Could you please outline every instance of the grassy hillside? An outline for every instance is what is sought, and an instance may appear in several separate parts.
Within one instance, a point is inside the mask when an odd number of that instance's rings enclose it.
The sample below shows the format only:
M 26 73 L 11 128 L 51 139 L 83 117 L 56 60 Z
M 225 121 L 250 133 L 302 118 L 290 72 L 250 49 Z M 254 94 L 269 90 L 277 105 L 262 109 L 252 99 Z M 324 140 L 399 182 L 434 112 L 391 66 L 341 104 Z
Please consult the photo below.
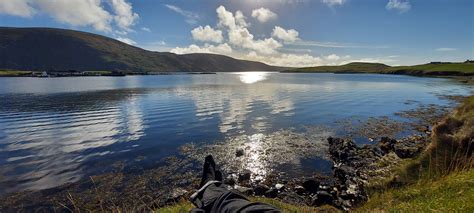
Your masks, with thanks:
M 286 71 L 287 72 L 323 72 L 346 73 L 374 73 L 397 74 L 420 75 L 429 75 L 438 76 L 445 75 L 466 76 L 470 76 L 474 75 L 474 63 L 457 63 L 427 64 L 411 66 L 401 66 L 391 67 L 387 65 L 378 63 L 369 63 L 355 62 L 347 64 L 338 66 L 323 66 L 311 67 L 299 68 Z
M 428 148 L 419 158 L 406 163 L 399 168 L 388 182 L 380 188 L 376 187 L 368 202 L 358 210 L 362 212 L 386 210 L 395 211 L 418 211 L 435 210 L 443 212 L 473 212 L 474 210 L 474 166 L 474 158 L 473 154 L 474 146 L 474 96 L 471 96 L 450 115 L 437 125 L 433 129 L 432 141 Z
M 384 71 L 390 67 L 387 65 L 379 63 L 370 63 L 356 62 L 338 66 L 324 66 L 310 67 L 293 69 L 288 71 L 299 72 L 373 72 L 375 73 Z
M 274 67 L 258 62 L 239 60 L 220 55 L 208 54 L 198 54 L 178 55 L 171 53 L 149 51 L 123 43 L 114 39 L 90 33 L 70 30 L 46 28 L 12 28 L 0 27 L 0 70 L 26 70 L 33 71 L 56 70 L 98 70 L 140 72 L 152 71 L 157 72 L 175 71 L 204 72 L 247 71 L 255 70 L 274 71 L 282 68 Z

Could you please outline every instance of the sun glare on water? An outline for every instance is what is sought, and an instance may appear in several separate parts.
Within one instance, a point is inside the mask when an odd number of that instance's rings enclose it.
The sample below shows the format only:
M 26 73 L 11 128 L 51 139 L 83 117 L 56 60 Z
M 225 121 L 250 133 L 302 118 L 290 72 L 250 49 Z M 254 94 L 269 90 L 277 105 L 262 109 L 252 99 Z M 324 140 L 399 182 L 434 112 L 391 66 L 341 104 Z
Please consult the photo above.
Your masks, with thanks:
M 240 81 L 246 84 L 252 84 L 257 82 L 262 81 L 267 79 L 269 74 L 268 72 L 243 72 L 241 73 L 237 73 L 239 76 Z

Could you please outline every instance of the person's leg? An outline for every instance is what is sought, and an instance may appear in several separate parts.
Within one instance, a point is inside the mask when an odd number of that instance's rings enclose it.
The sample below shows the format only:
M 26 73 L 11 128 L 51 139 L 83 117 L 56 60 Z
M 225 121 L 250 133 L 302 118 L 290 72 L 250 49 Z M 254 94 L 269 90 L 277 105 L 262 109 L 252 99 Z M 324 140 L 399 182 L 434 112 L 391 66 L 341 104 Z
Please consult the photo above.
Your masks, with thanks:
M 192 210 L 195 212 L 201 211 L 208 212 L 280 212 L 276 208 L 270 205 L 262 203 L 252 203 L 247 198 L 237 191 L 233 190 L 228 190 L 222 183 L 222 174 L 216 169 L 216 165 L 213 158 L 210 155 L 206 157 L 203 168 L 203 174 L 199 190 L 191 196 L 191 200 L 198 209 Z

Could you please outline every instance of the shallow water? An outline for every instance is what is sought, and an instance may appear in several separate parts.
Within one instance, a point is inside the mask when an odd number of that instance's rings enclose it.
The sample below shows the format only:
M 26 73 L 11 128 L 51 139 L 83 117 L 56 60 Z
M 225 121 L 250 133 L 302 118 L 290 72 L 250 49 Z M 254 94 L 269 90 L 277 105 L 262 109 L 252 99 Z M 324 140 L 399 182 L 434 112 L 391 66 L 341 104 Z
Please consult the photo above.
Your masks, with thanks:
M 210 75 L 183 75 L 55 78 L 0 78 L 0 193 L 26 189 L 34 190 L 53 187 L 68 182 L 73 182 L 90 175 L 116 169 L 120 163 L 131 167 L 146 168 L 155 166 L 162 157 L 177 154 L 177 148 L 187 143 L 212 143 L 234 137 L 245 136 L 267 135 L 280 129 L 304 129 L 305 125 L 320 125 L 333 126 L 334 122 L 356 116 L 362 118 L 385 116 L 398 119 L 393 113 L 416 107 L 406 102 L 416 101 L 422 104 L 449 104 L 446 100 L 440 99 L 438 94 L 469 95 L 472 88 L 449 79 L 386 75 L 356 74 L 287 74 L 255 72 L 251 73 L 233 73 Z M 330 166 L 318 158 L 292 161 L 304 170 Z M 293 167 L 286 164 L 282 166 Z

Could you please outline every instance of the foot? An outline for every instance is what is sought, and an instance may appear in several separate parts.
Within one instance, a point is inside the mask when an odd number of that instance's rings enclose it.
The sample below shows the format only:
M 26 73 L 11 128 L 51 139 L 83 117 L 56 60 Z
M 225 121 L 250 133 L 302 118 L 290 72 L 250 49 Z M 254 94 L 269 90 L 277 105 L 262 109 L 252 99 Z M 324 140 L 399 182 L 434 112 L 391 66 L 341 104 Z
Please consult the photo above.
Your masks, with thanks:
M 200 188 L 201 187 L 209 181 L 217 180 L 217 178 L 223 179 L 222 178 L 222 174 L 218 171 L 216 171 L 216 165 L 212 155 L 208 155 L 205 159 L 205 161 L 203 167 L 203 172 L 202 179 L 200 184 Z

